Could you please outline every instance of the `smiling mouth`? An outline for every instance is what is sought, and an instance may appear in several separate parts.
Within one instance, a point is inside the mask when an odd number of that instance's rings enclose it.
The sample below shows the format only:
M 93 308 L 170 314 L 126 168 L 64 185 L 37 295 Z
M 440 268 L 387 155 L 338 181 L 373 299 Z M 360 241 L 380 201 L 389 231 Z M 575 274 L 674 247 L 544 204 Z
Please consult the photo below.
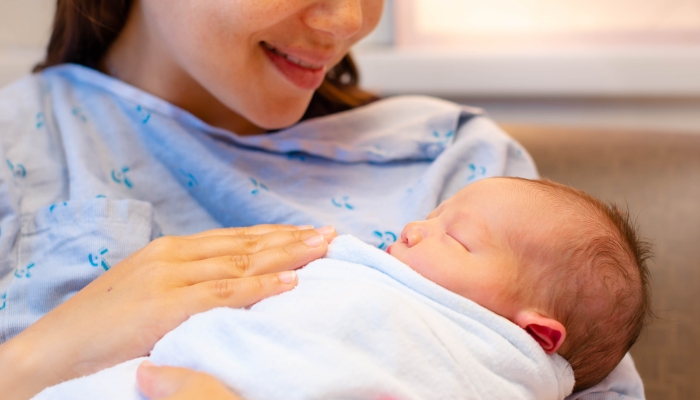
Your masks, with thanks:
M 286 59 L 288 61 L 300 67 L 316 71 L 321 69 L 325 66 L 321 65 L 314 65 L 287 54 L 280 51 L 266 42 L 262 42 L 262 46 L 269 51 L 276 55 Z

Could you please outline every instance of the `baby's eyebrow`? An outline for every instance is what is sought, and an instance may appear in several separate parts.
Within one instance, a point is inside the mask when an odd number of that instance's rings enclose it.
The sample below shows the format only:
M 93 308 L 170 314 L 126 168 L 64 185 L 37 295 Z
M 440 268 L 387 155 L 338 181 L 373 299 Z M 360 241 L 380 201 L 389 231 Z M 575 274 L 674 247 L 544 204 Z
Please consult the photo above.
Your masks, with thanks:
M 430 212 L 426 218 L 430 217 L 432 215 L 441 213 L 442 211 L 445 207 L 445 202 L 441 202 L 433 211 Z
M 439 207 L 435 209 L 428 214 L 425 219 L 429 219 L 437 215 L 438 215 L 438 211 L 440 207 Z
M 492 244 L 494 243 L 494 239 L 492 231 L 484 219 L 477 213 L 461 211 L 456 211 L 454 215 L 451 216 L 448 228 L 450 230 L 455 230 L 455 236 L 460 237 L 462 236 L 459 232 L 463 231 L 465 227 L 469 227 L 472 232 L 477 231 L 473 238 L 474 239 L 480 242 Z

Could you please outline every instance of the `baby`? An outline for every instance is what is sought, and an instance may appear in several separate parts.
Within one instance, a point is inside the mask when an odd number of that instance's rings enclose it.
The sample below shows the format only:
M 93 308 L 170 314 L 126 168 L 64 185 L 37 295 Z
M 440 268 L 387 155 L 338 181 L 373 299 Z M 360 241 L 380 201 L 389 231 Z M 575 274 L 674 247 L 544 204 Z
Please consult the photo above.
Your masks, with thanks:
M 571 364 L 576 380 L 575 392 L 597 384 L 610 373 L 637 339 L 650 312 L 649 273 L 645 262 L 649 255 L 649 246 L 638 238 L 626 215 L 579 190 L 551 181 L 533 181 L 517 178 L 491 178 L 468 186 L 443 203 L 423 221 L 409 223 L 402 232 L 400 240 L 386 251 L 428 279 L 453 292 L 469 299 L 509 320 L 527 331 L 548 354 L 557 352 Z
M 649 311 L 647 246 L 641 242 L 623 214 L 578 190 L 554 182 L 494 177 L 471 184 L 440 205 L 424 221 L 410 222 L 387 254 L 347 236 L 334 239 L 326 259 L 316 261 L 299 271 L 299 285 L 295 290 L 258 303 L 249 310 L 219 309 L 196 315 L 159 341 L 149 358 L 157 364 L 184 366 L 212 373 L 247 399 L 362 398 L 372 399 L 453 398 L 513 398 L 562 399 L 574 389 L 578 391 L 595 385 L 610 373 L 637 339 Z M 81 379 L 45 390 L 36 399 L 65 398 L 139 398 L 134 377 L 140 358 Z

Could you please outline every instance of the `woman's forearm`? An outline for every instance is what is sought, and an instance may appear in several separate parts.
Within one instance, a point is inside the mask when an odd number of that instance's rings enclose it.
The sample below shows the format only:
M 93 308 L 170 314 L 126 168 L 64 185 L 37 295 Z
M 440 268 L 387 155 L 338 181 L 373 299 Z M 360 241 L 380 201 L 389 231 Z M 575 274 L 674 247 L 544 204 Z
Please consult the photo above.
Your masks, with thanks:
M 56 360 L 48 356 L 42 359 L 43 351 L 36 345 L 29 343 L 30 338 L 20 335 L 5 343 L 0 346 L 0 384 L 0 391 L 4 400 L 22 400 L 29 399 L 47 387 L 59 383 L 60 379 L 54 371 L 60 369 L 60 365 L 56 364 Z

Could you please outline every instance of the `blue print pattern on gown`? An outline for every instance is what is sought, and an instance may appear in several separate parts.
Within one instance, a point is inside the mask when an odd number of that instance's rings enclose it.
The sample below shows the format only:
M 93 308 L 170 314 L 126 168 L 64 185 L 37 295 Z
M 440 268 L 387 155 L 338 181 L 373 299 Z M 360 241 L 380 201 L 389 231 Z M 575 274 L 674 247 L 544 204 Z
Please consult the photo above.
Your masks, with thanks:
M 72 113 L 75 117 L 79 118 L 82 122 L 86 123 L 88 120 L 86 116 L 80 107 L 76 107 L 72 109 Z
M 454 136 L 454 130 L 450 130 L 442 134 L 437 131 L 432 131 L 432 140 L 428 143 L 423 146 L 423 152 L 430 158 L 436 158 L 444 151 L 446 147 L 450 145 L 451 141 Z
M 455 131 L 451 130 L 443 134 L 441 134 L 438 132 L 433 132 L 433 136 L 438 139 L 440 144 L 447 145 L 451 139 L 454 135 L 454 132 Z
M 35 263 L 29 263 L 29 264 L 22 268 L 17 268 L 14 273 L 15 277 L 20 278 L 31 278 L 32 276 L 30 269 L 35 267 Z
M 151 113 L 140 105 L 136 105 L 136 110 L 140 119 L 143 124 L 147 124 L 151 117 Z
M 49 211 L 52 212 L 56 209 L 57 205 L 58 204 L 53 204 L 49 207 Z M 67 202 L 63 202 L 62 204 L 64 208 L 65 207 L 67 206 Z
M 125 166 L 119 169 L 112 170 L 111 177 L 113 181 L 119 184 L 124 184 L 127 188 L 132 189 L 133 185 L 129 178 L 128 179 L 127 174 L 131 169 Z
M 7 292 L 4 292 L 0 298 L 0 311 L 4 310 L 6 307 Z
M 264 184 L 251 177 L 249 180 L 252 183 L 253 187 L 251 191 L 251 194 L 255 196 L 261 193 L 261 191 L 269 191 L 268 187 Z
M 382 250 L 386 250 L 389 246 L 397 241 L 397 236 L 395 233 L 388 231 L 384 232 L 378 231 L 374 231 L 374 235 L 378 237 L 382 241 L 377 247 Z
M 98 252 L 94 254 L 93 253 L 89 254 L 88 259 L 91 266 L 96 267 L 100 266 L 106 271 L 110 269 L 110 266 L 104 258 L 104 257 L 108 252 L 108 248 L 103 248 Z
M 6 162 L 12 174 L 15 178 L 25 178 L 27 174 L 26 168 L 21 164 L 13 164 L 10 160 L 6 160 Z
M 353 210 L 356 208 L 351 204 L 350 203 L 350 197 L 348 196 L 342 196 L 340 197 L 332 198 L 331 201 L 334 206 L 338 208 L 344 208 L 349 210 Z
M 179 170 L 179 171 L 181 175 L 185 178 L 187 186 L 192 188 L 193 187 L 198 186 L 199 184 L 197 180 L 193 174 L 187 172 L 182 169 Z
M 477 167 L 475 164 L 469 164 L 469 169 L 471 173 L 467 179 L 470 182 L 475 180 L 480 177 L 484 177 L 487 175 L 487 171 L 486 167 L 482 166 Z
M 36 116 L 36 123 L 35 125 L 37 129 L 40 129 L 44 127 L 45 123 L 45 116 L 43 112 L 39 112 Z

